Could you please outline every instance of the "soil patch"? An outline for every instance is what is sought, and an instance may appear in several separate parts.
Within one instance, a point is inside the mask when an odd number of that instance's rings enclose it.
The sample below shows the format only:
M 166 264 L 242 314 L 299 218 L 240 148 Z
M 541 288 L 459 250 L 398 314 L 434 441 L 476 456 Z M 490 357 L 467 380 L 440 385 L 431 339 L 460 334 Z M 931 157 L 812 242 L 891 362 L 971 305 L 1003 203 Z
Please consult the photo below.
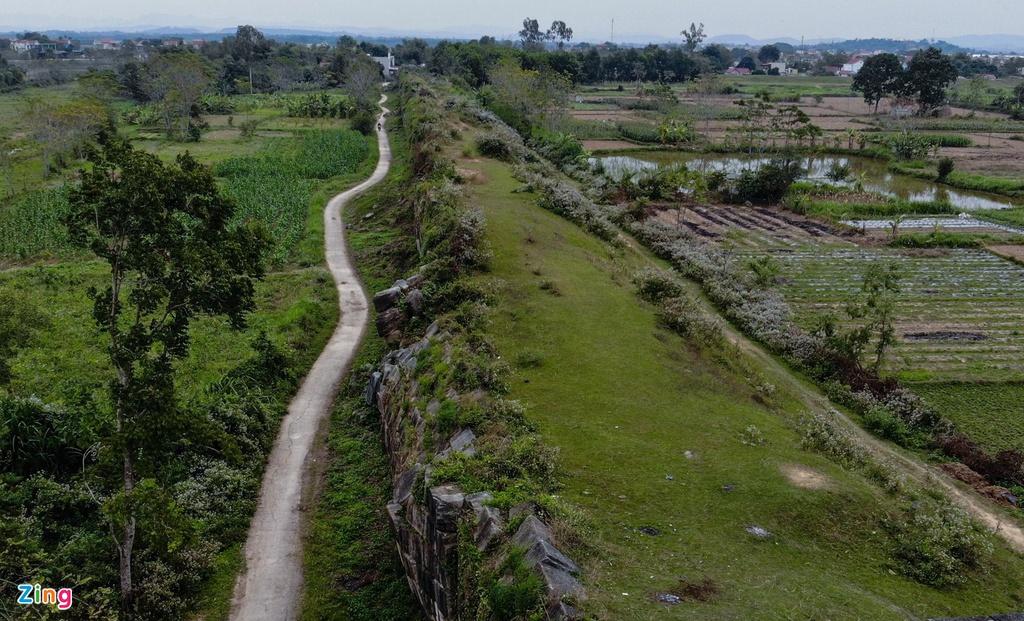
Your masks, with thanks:
M 831 486 L 831 479 L 826 475 L 810 468 L 799 464 L 789 464 L 781 466 L 780 470 L 794 486 L 806 489 L 824 489 Z

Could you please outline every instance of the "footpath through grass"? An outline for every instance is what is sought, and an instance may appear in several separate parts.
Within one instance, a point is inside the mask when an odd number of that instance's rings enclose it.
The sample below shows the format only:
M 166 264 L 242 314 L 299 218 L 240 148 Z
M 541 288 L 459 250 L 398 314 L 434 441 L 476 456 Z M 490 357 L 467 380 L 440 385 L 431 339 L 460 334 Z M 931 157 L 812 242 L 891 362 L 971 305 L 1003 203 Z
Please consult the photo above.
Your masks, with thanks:
M 503 163 L 462 159 L 457 165 L 479 170 L 470 198 L 484 209 L 493 257 L 490 281 L 500 299 L 489 330 L 499 350 L 517 369 L 510 397 L 522 400 L 550 446 L 560 447 L 565 476 L 564 497 L 589 513 L 593 531 L 583 534 L 591 549 L 579 551 L 590 598 L 584 607 L 601 619 L 896 619 L 1003 611 L 1019 608 L 1024 598 L 1019 560 L 1000 550 L 986 576 L 947 591 L 926 587 L 892 571 L 889 536 L 880 525 L 903 508 L 868 481 L 802 449 L 794 424 L 800 413 L 790 396 L 776 394 L 774 412 L 764 405 L 746 380 L 658 324 L 652 307 L 640 303 L 629 280 L 634 272 L 651 261 L 636 249 L 616 250 L 536 205 L 533 194 L 512 193 L 519 186 Z M 656 602 L 655 593 L 680 593 L 684 602 L 673 606 Z M 761 540 L 746 531 L 756 525 L 768 530 L 772 537 Z

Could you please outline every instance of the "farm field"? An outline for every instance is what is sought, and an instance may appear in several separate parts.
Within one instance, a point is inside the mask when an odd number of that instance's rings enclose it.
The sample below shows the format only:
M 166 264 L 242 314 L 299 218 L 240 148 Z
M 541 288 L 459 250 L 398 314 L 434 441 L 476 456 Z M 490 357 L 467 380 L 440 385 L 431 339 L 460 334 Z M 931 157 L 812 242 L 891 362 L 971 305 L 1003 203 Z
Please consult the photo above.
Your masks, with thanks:
M 1008 449 L 1024 450 L 1024 383 L 937 383 L 915 384 L 912 389 L 941 414 L 952 421 L 970 437 L 992 452 L 996 452 Z
M 722 143 L 741 123 L 737 101 L 765 94 L 780 105 L 795 105 L 823 130 L 825 143 L 846 144 L 850 132 L 869 133 L 902 131 L 906 129 L 940 135 L 966 135 L 971 141 L 969 146 L 943 147 L 938 154 L 953 158 L 961 171 L 1005 178 L 1024 176 L 1024 141 L 1010 139 L 1017 134 L 1024 134 L 1024 121 L 1013 121 L 1005 114 L 950 107 L 948 117 L 893 120 L 887 101 L 882 103 L 877 112 L 850 89 L 851 78 L 827 76 L 719 76 L 720 88 L 732 89 L 732 93 L 698 97 L 685 85 L 672 87 L 678 103 L 660 103 L 653 96 L 637 97 L 635 82 L 582 88 L 571 107 L 570 116 L 580 121 L 606 124 L 635 123 L 657 126 L 661 119 L 673 117 L 692 120 L 697 132 L 713 143 Z M 627 136 L 592 136 L 585 132 L 579 138 L 588 140 L 587 147 L 596 151 L 604 149 L 620 150 L 624 147 L 618 143 L 604 144 L 596 141 Z
M 336 292 L 322 259 L 322 208 L 328 198 L 369 174 L 376 161 L 376 142 L 350 129 L 345 119 L 313 119 L 288 116 L 284 96 L 231 98 L 238 111 L 232 115 L 208 115 L 199 142 L 183 143 L 166 139 L 158 128 L 121 123 L 119 130 L 136 147 L 169 162 L 185 152 L 212 168 L 219 187 L 236 203 L 235 222 L 258 224 L 268 233 L 267 276 L 256 284 L 255 307 L 243 330 L 232 330 L 225 319 L 200 317 L 191 324 L 189 355 L 177 362 L 176 393 L 183 409 L 200 411 L 231 381 L 231 398 L 260 403 L 249 415 L 265 416 L 244 431 L 264 448 L 276 434 L 276 424 L 299 379 L 316 358 L 338 319 Z M 97 408 L 109 408 L 106 386 L 112 373 L 104 337 L 95 327 L 87 289 L 109 283 L 109 266 L 69 242 L 62 219 L 68 208 L 65 185 L 72 181 L 81 162 L 74 154 L 66 159 L 65 166 L 44 180 L 39 148 L 23 124 L 25 100 L 37 96 L 63 102 L 75 94 L 71 85 L 0 94 L 0 125 L 16 146 L 11 177 L 0 176 L 0 300 L 14 300 L 30 309 L 38 328 L 28 343 L 6 361 L 10 367 L 9 394 L 30 395 L 48 407 L 63 409 L 92 399 Z M 242 461 L 194 461 L 194 456 L 184 456 L 166 481 L 172 492 L 191 485 L 200 490 L 215 476 L 232 476 L 231 490 L 213 494 L 223 516 L 215 519 L 189 505 L 195 530 L 209 536 L 210 566 L 195 565 L 196 575 L 210 576 L 209 590 L 183 589 L 181 599 L 201 608 L 209 621 L 225 620 L 234 577 L 242 562 L 239 546 L 254 507 L 262 469 L 263 448 L 257 448 Z M 275 372 L 283 381 L 267 382 L 256 391 L 237 382 L 251 363 L 269 348 L 280 353 Z M 91 503 L 77 523 L 62 525 L 69 538 L 90 537 L 96 506 Z M 75 602 L 84 609 L 102 605 L 109 589 L 82 589 Z M 135 109 L 134 104 L 119 99 L 111 104 L 119 116 Z M 51 519 L 42 510 L 26 514 L 25 520 Z M 94 553 L 88 562 L 106 562 Z M 187 474 L 188 483 L 177 480 Z
M 1024 379 L 1024 330 L 1019 322 L 1024 310 L 1024 268 L 984 250 L 958 249 L 904 250 L 878 248 L 860 248 L 823 244 L 768 251 L 782 266 L 782 289 L 801 323 L 809 326 L 823 313 L 830 312 L 841 318 L 843 308 L 860 290 L 860 280 L 869 264 L 889 261 L 898 265 L 901 273 L 897 329 L 899 339 L 886 368 L 907 380 L 924 381 L 1019 381 Z

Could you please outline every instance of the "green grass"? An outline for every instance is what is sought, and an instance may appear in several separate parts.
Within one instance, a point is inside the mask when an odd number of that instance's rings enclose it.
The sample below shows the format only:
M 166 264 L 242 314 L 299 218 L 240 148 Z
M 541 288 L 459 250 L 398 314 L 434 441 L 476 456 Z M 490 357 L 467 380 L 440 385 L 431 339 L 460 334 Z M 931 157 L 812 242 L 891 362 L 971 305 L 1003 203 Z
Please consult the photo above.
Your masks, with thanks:
M 849 89 L 851 82 L 849 78 L 830 76 L 726 76 L 722 78 L 725 83 L 734 86 L 741 94 L 757 94 L 764 91 L 769 92 L 772 96 L 785 95 L 812 96 L 816 95 L 827 96 L 858 96 Z
M 1024 401 L 1024 383 L 991 383 L 979 384 L 959 383 L 915 384 L 912 389 L 941 415 L 954 422 L 957 427 L 987 450 L 993 453 L 1006 449 L 1024 450 L 1024 411 L 1021 406 Z
M 979 216 L 989 220 L 1006 224 L 1020 226 L 1024 227 L 1024 207 L 1016 207 L 1016 208 L 1001 210 L 984 210 L 975 213 Z
M 591 553 L 581 555 L 589 598 L 586 609 L 600 619 L 868 619 L 901 619 L 914 616 L 976 613 L 1017 607 L 1021 595 L 1019 566 L 1003 551 L 990 574 L 951 591 L 937 591 L 891 573 L 887 537 L 878 525 L 894 504 L 870 483 L 801 448 L 790 423 L 797 412 L 788 396 L 778 395 L 779 414 L 759 404 L 749 382 L 657 324 L 654 309 L 639 303 L 629 279 L 634 271 L 650 261 L 634 251 L 616 251 L 563 220 L 537 207 L 530 195 L 511 193 L 518 185 L 503 165 L 488 161 L 479 165 L 490 182 L 474 188 L 471 199 L 483 207 L 494 258 L 488 280 L 502 301 L 493 315 L 489 332 L 504 357 L 512 361 L 528 353 L 542 364 L 518 370 L 509 396 L 523 400 L 547 443 L 560 448 L 565 477 L 563 497 L 585 509 L 592 522 Z M 689 602 L 673 607 L 653 602 L 652 593 L 670 591 L 681 579 L 714 581 L 721 593 L 707 602 Z M 800 464 L 826 475 L 830 488 L 812 491 L 792 486 L 779 471 L 786 464 Z M 751 447 L 740 440 L 749 426 L 756 426 L 768 443 Z M 743 529 L 758 524 L 775 534 L 769 541 L 754 541 Z M 553 296 L 540 288 L 542 282 L 554 283 L 561 295 Z M 659 536 L 641 534 L 641 527 L 657 527 Z
M 999 177 L 963 172 L 954 170 L 941 182 L 947 185 L 961 189 L 999 194 L 1014 197 L 1024 197 L 1024 180 L 1015 178 Z M 936 181 L 937 171 L 931 167 L 920 168 L 893 163 L 889 166 L 893 172 L 931 181 Z
M 244 557 L 241 544 L 235 544 L 222 551 L 215 560 L 214 573 L 207 581 L 199 597 L 199 606 L 203 613 L 203 621 L 226 621 L 229 617 L 236 575 L 244 567 Z

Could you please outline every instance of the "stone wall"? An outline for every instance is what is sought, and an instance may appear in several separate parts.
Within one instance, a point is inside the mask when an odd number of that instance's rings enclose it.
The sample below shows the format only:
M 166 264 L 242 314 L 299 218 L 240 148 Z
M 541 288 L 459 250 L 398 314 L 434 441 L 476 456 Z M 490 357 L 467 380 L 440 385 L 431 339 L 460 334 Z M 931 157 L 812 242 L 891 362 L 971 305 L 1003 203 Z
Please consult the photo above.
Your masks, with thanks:
M 365 389 L 365 401 L 379 413 L 393 480 L 393 497 L 387 508 L 409 584 L 429 620 L 442 621 L 460 618 L 461 606 L 458 600 L 460 524 L 465 524 L 477 549 L 488 554 L 499 554 L 507 542 L 525 550 L 525 562 L 541 575 L 547 592 L 545 605 L 548 619 L 578 619 L 578 612 L 564 600 L 577 601 L 585 596 L 578 578 L 579 567 L 555 547 L 550 529 L 538 518 L 529 502 L 505 512 L 489 505 L 490 493 L 465 494 L 457 486 L 433 480 L 431 462 L 460 452 L 470 456 L 477 452 L 473 430 L 458 429 L 431 455 L 423 447 L 427 416 L 435 414 L 442 404 L 432 398 L 421 413 L 416 404 L 422 402 L 416 374 L 418 356 L 429 348 L 440 347 L 447 357 L 446 340 L 450 337 L 433 323 L 420 340 L 387 354 Z M 406 313 L 418 313 L 422 299 L 419 276 L 401 281 L 374 296 L 378 332 L 393 344 L 399 340 Z M 481 398 L 479 394 L 458 395 L 450 388 L 446 398 L 462 401 Z M 508 523 L 521 522 L 513 534 L 508 532 Z

